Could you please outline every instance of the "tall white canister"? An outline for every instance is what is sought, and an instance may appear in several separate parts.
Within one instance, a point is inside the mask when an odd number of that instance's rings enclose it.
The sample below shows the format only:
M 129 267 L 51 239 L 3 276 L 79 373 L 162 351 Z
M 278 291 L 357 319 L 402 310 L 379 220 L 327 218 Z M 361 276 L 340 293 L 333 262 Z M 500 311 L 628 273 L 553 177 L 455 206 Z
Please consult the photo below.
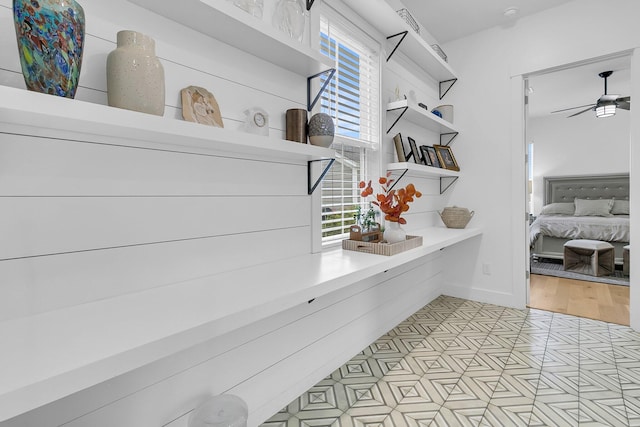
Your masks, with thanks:
M 155 42 L 151 37 L 135 31 L 125 30 L 117 32 L 117 48 L 108 54 L 107 61 L 107 83 L 108 105 L 115 107 L 162 116 L 164 112 L 165 102 L 165 86 L 164 69 L 155 54 Z

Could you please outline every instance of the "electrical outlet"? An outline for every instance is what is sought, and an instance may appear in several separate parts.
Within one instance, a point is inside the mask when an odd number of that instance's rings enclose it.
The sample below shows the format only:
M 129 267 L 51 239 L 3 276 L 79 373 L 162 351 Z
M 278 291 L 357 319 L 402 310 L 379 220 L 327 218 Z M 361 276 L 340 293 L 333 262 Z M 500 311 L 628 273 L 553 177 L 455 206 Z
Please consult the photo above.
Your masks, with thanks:
M 491 275 L 491 269 L 490 264 L 486 263 L 485 262 L 482 266 L 482 271 L 484 275 Z

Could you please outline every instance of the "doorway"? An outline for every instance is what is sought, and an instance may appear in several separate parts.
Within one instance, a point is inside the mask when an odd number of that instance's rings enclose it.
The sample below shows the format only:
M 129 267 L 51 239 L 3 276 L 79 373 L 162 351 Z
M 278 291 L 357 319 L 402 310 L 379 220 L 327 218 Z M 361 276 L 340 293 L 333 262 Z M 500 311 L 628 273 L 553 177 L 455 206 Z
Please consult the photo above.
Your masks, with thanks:
M 538 72 L 525 77 L 525 118 L 524 122 L 526 169 L 526 207 L 531 223 L 540 216 L 546 203 L 544 199 L 544 177 L 583 176 L 629 173 L 630 112 L 620 108 L 614 116 L 607 118 L 597 118 L 592 107 L 605 91 L 604 83 L 608 84 L 605 93 L 626 96 L 631 92 L 631 56 L 627 53 Z M 531 284 L 527 282 L 527 302 L 528 306 L 561 307 L 584 307 L 586 302 L 580 302 L 581 295 L 588 299 L 599 298 L 602 306 L 620 302 L 628 307 L 629 301 L 629 278 L 624 278 L 621 265 L 617 266 L 622 280 L 617 285 L 595 284 L 593 277 L 582 283 L 567 283 L 565 279 L 542 280 L 558 271 L 557 263 L 562 264 L 561 246 L 555 249 L 558 256 L 539 260 L 557 264 L 549 270 L 537 268 L 551 264 L 538 264 L 538 254 L 532 249 L 532 257 L 527 257 L 528 271 L 541 273 L 543 277 L 532 277 Z M 530 298 L 540 298 L 539 286 L 544 282 L 543 304 Z M 614 71 L 605 79 L 598 75 L 604 71 Z M 606 286 L 626 286 L 626 291 Z M 553 292 L 558 296 L 558 301 L 553 301 Z M 606 237 L 592 239 L 606 241 Z M 579 288 L 589 292 L 581 294 Z M 619 297 L 626 292 L 626 299 Z M 532 291 L 532 286 L 536 286 L 536 292 Z

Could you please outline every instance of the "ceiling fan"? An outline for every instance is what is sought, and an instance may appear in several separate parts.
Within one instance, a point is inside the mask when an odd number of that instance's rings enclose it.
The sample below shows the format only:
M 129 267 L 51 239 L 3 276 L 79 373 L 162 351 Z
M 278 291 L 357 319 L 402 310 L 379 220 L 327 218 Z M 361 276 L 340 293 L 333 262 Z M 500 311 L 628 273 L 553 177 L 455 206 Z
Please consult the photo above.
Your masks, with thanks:
M 628 110 L 630 109 L 630 96 L 623 97 L 619 95 L 607 94 L 607 79 L 614 71 L 605 71 L 598 74 L 604 81 L 604 94 L 597 100 L 595 104 L 591 104 L 559 110 L 553 111 L 550 113 L 555 113 L 567 111 L 579 108 L 588 107 L 588 108 L 566 117 L 568 118 L 573 117 L 588 111 L 595 111 L 597 117 L 609 117 L 615 115 L 617 108 Z

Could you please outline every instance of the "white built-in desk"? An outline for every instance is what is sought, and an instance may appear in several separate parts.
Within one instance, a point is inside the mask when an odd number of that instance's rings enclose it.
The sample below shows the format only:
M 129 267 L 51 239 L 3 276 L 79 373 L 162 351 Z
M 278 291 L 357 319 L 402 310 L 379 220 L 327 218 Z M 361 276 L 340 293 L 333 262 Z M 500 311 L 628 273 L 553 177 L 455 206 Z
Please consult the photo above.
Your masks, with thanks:
M 423 246 L 391 257 L 334 249 L 198 279 L 22 318 L 0 322 L 0 422 L 47 404 L 231 331 L 254 323 L 300 304 L 347 287 L 359 281 L 482 234 L 480 229 L 452 229 L 434 227 L 409 233 L 423 236 Z

